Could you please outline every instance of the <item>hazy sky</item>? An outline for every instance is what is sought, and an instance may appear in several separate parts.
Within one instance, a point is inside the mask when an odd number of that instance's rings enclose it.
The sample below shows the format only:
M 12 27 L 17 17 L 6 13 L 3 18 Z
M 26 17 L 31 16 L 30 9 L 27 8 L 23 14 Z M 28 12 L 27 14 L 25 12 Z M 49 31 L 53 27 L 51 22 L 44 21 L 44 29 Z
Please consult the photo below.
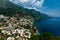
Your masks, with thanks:
M 52 16 L 55 16 L 60 17 L 60 0 L 45 0 L 44 3 L 44 7 L 45 7 L 47 8 L 43 11 L 46 13 Z
M 20 6 L 22 6 L 26 8 L 32 9 L 32 8 L 36 10 L 40 10 L 39 11 L 49 15 L 52 16 L 56 17 L 60 17 L 60 0 L 9 0 L 12 2 L 19 5 Z

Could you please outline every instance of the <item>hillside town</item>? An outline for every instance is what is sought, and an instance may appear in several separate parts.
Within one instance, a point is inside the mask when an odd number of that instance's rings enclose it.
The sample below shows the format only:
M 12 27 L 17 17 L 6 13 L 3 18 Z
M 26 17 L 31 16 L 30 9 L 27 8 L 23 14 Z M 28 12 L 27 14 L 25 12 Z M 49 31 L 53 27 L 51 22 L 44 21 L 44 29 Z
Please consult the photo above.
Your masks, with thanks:
M 5 16 L 4 15 L 0 15 L 0 40 L 30 40 L 28 39 L 32 40 L 30 39 L 32 36 L 33 35 L 38 35 L 38 31 L 37 31 L 35 26 L 33 25 L 34 21 L 34 18 L 29 17 L 31 16 L 18 17 L 13 17 L 15 16 L 11 17 Z

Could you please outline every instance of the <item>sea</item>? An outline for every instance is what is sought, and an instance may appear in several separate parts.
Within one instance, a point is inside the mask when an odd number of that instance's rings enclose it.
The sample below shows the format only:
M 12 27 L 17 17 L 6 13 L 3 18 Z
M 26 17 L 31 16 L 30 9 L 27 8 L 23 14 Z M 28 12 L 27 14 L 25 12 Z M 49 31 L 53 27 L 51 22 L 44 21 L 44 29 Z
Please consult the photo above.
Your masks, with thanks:
M 40 35 L 41 34 L 42 34 L 46 32 L 50 33 L 55 36 L 60 36 L 60 17 L 56 17 L 52 18 L 43 20 L 36 20 L 34 23 Z

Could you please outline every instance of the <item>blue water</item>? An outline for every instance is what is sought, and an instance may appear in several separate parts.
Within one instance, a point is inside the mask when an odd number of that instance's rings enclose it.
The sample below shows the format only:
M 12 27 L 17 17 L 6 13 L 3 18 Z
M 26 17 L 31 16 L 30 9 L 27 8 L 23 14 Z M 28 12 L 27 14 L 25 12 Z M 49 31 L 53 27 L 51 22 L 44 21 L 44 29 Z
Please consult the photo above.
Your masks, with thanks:
M 36 20 L 34 24 L 36 25 L 36 29 L 37 28 L 39 33 L 41 34 L 45 32 L 47 32 L 51 33 L 51 34 L 56 36 L 60 36 L 60 18 L 50 18 L 52 19 L 47 19 L 42 21 L 38 20 Z

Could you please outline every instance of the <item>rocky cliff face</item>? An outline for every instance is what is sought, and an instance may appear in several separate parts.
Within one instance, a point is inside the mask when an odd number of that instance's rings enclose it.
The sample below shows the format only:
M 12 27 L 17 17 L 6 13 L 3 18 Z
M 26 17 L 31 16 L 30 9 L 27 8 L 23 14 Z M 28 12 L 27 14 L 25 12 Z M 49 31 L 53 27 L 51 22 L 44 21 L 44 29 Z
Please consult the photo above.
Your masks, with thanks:
M 6 8 L 10 5 L 11 5 L 10 1 L 8 0 L 0 0 L 0 7 L 2 7 Z
M 0 7 L 5 7 L 5 5 L 6 5 L 8 0 L 0 0 Z
M 2 14 L 6 16 L 15 16 L 17 13 L 19 16 L 28 15 L 36 19 L 37 20 L 41 20 L 50 18 L 51 17 L 43 13 L 41 13 L 33 9 L 27 9 L 20 6 L 16 5 L 12 3 L 8 0 L 0 0 L 0 14 Z

